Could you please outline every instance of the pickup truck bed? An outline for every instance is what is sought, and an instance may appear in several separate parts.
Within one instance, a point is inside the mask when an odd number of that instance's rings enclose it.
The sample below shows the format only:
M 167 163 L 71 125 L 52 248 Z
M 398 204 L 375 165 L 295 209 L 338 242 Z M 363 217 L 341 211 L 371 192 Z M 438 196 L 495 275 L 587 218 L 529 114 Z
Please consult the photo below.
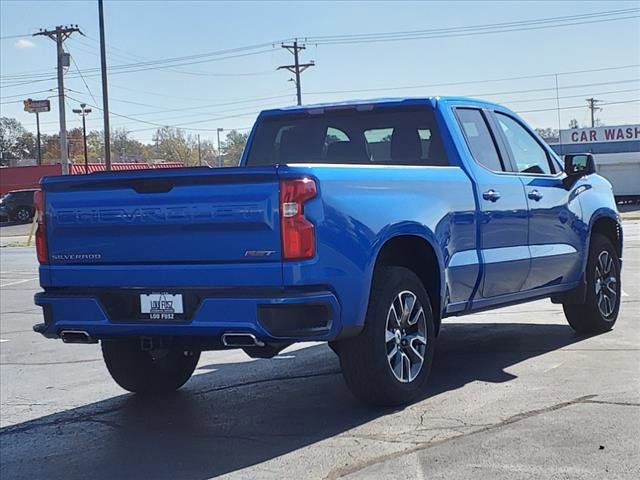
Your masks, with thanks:
M 613 327 L 619 306 L 621 230 L 610 187 L 596 172 L 590 156 L 567 158 L 566 174 L 552 151 L 514 113 L 494 104 L 459 98 L 380 101 L 263 111 L 255 125 L 238 168 L 195 168 L 99 173 L 81 176 L 44 178 L 38 199 L 40 279 L 44 291 L 36 295 L 36 303 L 44 308 L 44 322 L 34 327 L 40 334 L 72 343 L 101 341 L 108 368 L 118 383 L 131 391 L 162 391 L 177 388 L 188 379 L 202 349 L 243 348 L 251 356 L 269 358 L 294 341 L 327 341 L 339 353 L 347 383 L 358 397 L 376 404 L 397 404 L 411 400 L 427 379 L 441 318 L 546 297 L 563 304 L 570 324 L 580 331 L 599 331 Z

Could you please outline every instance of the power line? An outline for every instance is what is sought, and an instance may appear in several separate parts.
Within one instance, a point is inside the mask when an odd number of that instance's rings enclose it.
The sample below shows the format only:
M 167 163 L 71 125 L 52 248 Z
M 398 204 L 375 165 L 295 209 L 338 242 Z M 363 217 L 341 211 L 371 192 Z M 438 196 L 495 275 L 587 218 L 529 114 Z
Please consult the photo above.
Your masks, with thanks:
M 197 131 L 215 131 L 215 129 L 195 128 L 184 128 L 183 125 L 190 125 L 196 123 L 203 123 L 209 121 L 220 120 L 232 118 L 236 118 L 253 114 L 254 113 L 259 113 L 259 111 L 246 113 L 242 114 L 217 117 L 189 122 L 185 122 L 181 124 L 175 124 L 173 125 L 154 122 L 143 120 L 127 115 L 116 113 L 110 110 L 109 114 L 119 117 L 124 118 L 140 123 L 151 125 L 155 128 L 160 128 L 167 127 L 190 130 Z M 99 106 L 86 103 L 90 106 L 102 111 L 103 110 Z M 81 102 L 83 101 L 70 96 L 66 97 L 77 102 Z
M 267 70 L 258 72 L 227 72 L 223 73 L 207 72 L 174 68 L 173 66 L 158 67 L 158 70 L 166 70 L 170 72 L 193 76 L 214 77 L 250 77 L 270 74 L 274 74 L 271 70 Z M 125 50 L 116 47 L 110 44 L 109 46 L 110 50 L 109 57 L 122 59 L 127 62 L 135 61 L 136 62 L 147 62 L 151 60 L 129 53 Z M 99 56 L 96 52 L 86 49 L 80 48 L 76 46 L 79 50 L 94 56 Z M 87 43 L 75 39 L 73 43 L 78 43 L 92 49 L 94 47 Z M 119 54 L 112 51 L 115 50 L 125 52 L 126 54 Z
M 630 100 L 616 101 L 601 103 L 602 106 L 623 104 L 640 102 L 640 99 L 632 99 Z M 549 111 L 553 111 L 557 110 L 557 106 L 553 108 L 539 109 L 520 111 L 515 112 L 521 114 L 526 113 L 532 113 Z M 560 107 L 561 110 L 576 109 L 583 109 L 586 107 L 583 105 L 578 105 L 574 106 Z
M 25 37 L 29 37 L 33 34 L 31 33 L 26 33 L 24 34 L 18 34 L 14 35 L 0 36 L 0 40 L 4 40 L 18 38 Z
M 30 92 L 8 96 L 0 96 L 0 98 L 8 99 L 9 98 L 16 98 L 20 97 L 23 98 L 40 93 L 50 92 L 56 89 L 54 88 L 50 88 L 52 89 L 38 90 L 40 91 Z
M 95 103 L 99 103 L 98 102 L 95 98 L 84 77 L 79 69 L 74 57 L 71 54 L 70 57 L 72 61 L 77 72 L 78 72 L 83 83 L 88 92 Z
M 306 41 L 314 42 L 320 40 L 331 40 L 349 38 L 362 38 L 382 36 L 417 34 L 442 33 L 460 30 L 514 26 L 533 23 L 543 23 L 588 18 L 596 16 L 606 16 L 637 12 L 639 8 L 628 8 L 626 9 L 612 10 L 556 17 L 548 17 L 537 19 L 515 21 L 475 25 L 469 26 L 459 26 L 431 29 L 426 29 L 406 31 L 384 32 L 378 32 L 368 33 L 305 37 Z
M 570 95 L 555 97 L 537 98 L 520 100 L 516 100 L 502 99 L 501 102 L 506 104 L 507 103 L 511 104 L 512 103 L 529 103 L 533 102 L 554 101 L 559 99 L 580 98 L 584 96 L 584 94 L 578 94 L 576 95 Z M 640 92 L 640 88 L 634 88 L 632 89 L 628 89 L 618 90 L 599 92 L 594 92 L 593 95 L 602 95 L 624 93 L 636 92 Z
M 316 95 L 340 94 L 345 93 L 361 93 L 382 91 L 403 90 L 438 87 L 445 86 L 458 86 L 485 83 L 496 83 L 506 81 L 510 81 L 550 77 L 557 75 L 570 75 L 584 73 L 592 73 L 606 71 L 619 70 L 640 67 L 640 63 L 620 66 L 610 67 L 603 67 L 595 69 L 590 69 L 552 73 L 536 74 L 521 76 L 515 76 L 489 79 L 473 80 L 427 84 L 398 86 L 391 86 L 362 89 L 340 90 L 309 92 L 309 94 Z
M 210 59 L 188 62 L 172 65 L 175 66 L 180 66 L 219 61 L 257 55 L 267 53 L 272 51 L 272 49 L 267 49 L 254 52 L 232 55 Z M 130 66 L 117 65 L 110 68 L 110 76 L 116 75 L 161 69 L 165 67 L 161 65 L 150 66 L 146 66 L 138 68 L 129 68 L 125 70 L 121 68 Z M 1 86 L 4 88 L 12 87 L 21 85 L 37 83 L 54 79 L 55 77 L 50 78 L 40 78 L 28 81 L 18 83 L 14 83 Z M 99 69 L 88 69 L 83 72 L 86 78 L 100 76 Z M 77 78 L 79 75 L 69 75 L 68 78 Z
M 306 42 L 318 45 L 336 45 L 385 42 L 437 38 L 459 37 L 497 33 L 517 32 L 596 23 L 637 18 L 638 7 L 620 10 L 596 12 L 585 14 L 560 17 L 555 17 L 498 23 L 412 31 L 404 31 L 364 34 L 351 34 L 328 36 L 305 37 Z

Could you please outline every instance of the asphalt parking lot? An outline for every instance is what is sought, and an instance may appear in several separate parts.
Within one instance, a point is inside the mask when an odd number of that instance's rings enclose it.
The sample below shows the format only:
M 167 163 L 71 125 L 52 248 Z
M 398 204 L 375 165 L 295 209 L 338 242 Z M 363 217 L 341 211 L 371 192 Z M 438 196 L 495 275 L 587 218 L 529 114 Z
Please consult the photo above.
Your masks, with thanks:
M 0 479 L 94 479 L 139 478 L 199 480 L 224 475 L 230 478 L 509 478 L 625 478 L 640 479 L 640 220 L 626 220 L 625 233 L 622 309 L 614 331 L 591 337 L 577 336 L 566 323 L 561 308 L 547 300 L 446 321 L 440 336 L 430 385 L 421 400 L 401 410 L 368 409 L 355 401 L 342 381 L 336 356 L 324 345 L 305 344 L 287 350 L 272 360 L 252 360 L 237 351 L 204 353 L 195 375 L 180 392 L 165 398 L 143 399 L 124 392 L 109 378 L 97 345 L 67 345 L 43 338 L 30 330 L 42 317 L 31 298 L 38 289 L 34 248 L 24 247 L 0 248 Z

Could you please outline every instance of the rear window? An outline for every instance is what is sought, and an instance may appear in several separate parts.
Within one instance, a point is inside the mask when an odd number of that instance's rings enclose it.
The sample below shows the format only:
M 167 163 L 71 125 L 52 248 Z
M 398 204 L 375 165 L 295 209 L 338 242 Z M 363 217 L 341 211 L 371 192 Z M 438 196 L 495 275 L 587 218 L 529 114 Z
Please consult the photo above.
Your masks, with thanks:
M 295 163 L 356 164 L 381 164 L 443 166 L 449 166 L 432 108 L 427 106 L 413 107 L 378 107 L 365 111 L 354 108 L 325 111 L 321 113 L 306 112 L 262 118 L 254 135 L 245 165 L 250 166 Z

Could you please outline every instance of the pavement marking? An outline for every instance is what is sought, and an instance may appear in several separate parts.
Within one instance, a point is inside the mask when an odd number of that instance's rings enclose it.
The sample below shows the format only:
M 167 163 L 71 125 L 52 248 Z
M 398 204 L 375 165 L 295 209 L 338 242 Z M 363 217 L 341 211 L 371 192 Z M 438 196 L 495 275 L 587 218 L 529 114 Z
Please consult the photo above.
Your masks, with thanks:
M 2 284 L 0 284 L 0 288 L 25 283 L 31 281 L 36 280 L 40 277 L 35 277 L 27 279 L 26 279 L 8 283 Z
M 7 339 L 0 339 L 0 343 L 6 342 L 10 341 Z
M 623 289 L 621 292 L 621 296 L 627 297 L 630 295 L 628 294 L 627 294 Z

